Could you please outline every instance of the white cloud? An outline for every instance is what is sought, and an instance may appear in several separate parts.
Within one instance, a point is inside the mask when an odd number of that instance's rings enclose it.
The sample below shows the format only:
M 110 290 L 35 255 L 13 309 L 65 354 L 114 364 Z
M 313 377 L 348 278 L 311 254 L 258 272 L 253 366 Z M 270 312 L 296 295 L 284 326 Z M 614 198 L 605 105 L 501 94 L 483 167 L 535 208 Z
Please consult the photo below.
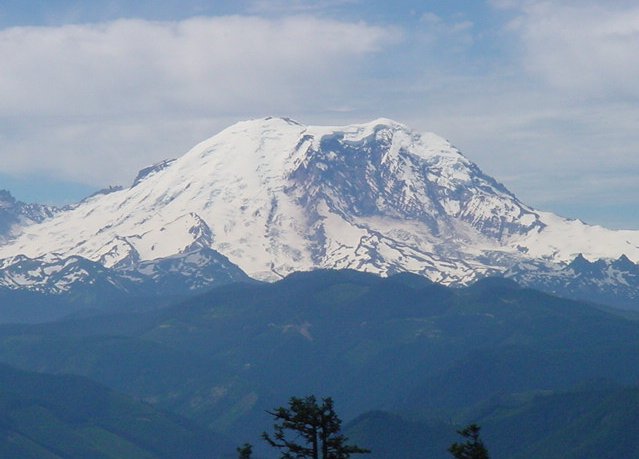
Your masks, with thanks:
M 399 35 L 394 29 L 301 16 L 272 20 L 255 17 L 196 18 L 177 22 L 153 22 L 138 20 L 120 20 L 102 24 L 12 28 L 0 31 L 0 124 L 0 163 L 0 172 L 39 171 L 67 179 L 102 183 L 120 181 L 148 162 L 179 154 L 232 119 L 271 114 L 291 114 L 302 107 L 315 106 L 318 110 L 345 104 L 339 97 L 352 86 L 358 68 L 368 57 L 397 42 Z
M 468 20 L 452 21 L 446 21 L 438 15 L 431 11 L 427 11 L 421 15 L 420 21 L 423 26 L 422 38 L 426 38 L 428 42 L 439 45 L 443 45 L 450 49 L 464 49 L 473 43 L 473 22 Z
M 327 77 L 339 81 L 339 76 L 325 63 L 348 65 L 348 61 L 379 50 L 394 38 L 388 30 L 377 27 L 300 17 L 274 21 L 243 17 L 225 17 L 213 19 L 202 18 L 173 23 L 152 23 L 143 21 L 123 20 L 106 24 L 49 28 L 16 28 L 0 32 L 0 60 L 3 64 L 0 82 L 0 112 L 7 114 L 91 114 L 115 111 L 138 112 L 186 104 L 191 107 L 195 104 L 225 111 L 248 98 L 254 103 L 273 102 L 282 97 L 291 97 L 290 86 L 306 89 L 314 88 Z
M 481 17 L 464 14 L 416 14 L 401 29 L 308 16 L 278 17 L 293 11 L 325 15 L 349 0 L 284 0 L 257 2 L 250 7 L 280 18 L 234 17 L 197 18 L 173 22 L 123 20 L 100 24 L 0 30 L 0 173 L 34 173 L 101 186 L 129 181 L 138 169 L 151 162 L 179 155 L 191 146 L 237 120 L 266 115 L 288 115 L 307 123 L 351 123 L 383 116 L 395 118 L 419 130 L 434 131 L 449 138 L 482 167 L 533 206 L 559 211 L 572 200 L 601 208 L 613 206 L 639 194 L 639 132 L 635 125 L 639 115 L 637 8 L 635 0 L 600 2 L 588 0 L 490 0 L 499 19 L 512 22 L 486 26 Z
M 283 13 L 287 14 L 296 13 L 306 13 L 332 9 L 360 3 L 362 0 L 254 0 L 249 3 L 248 11 L 254 13 Z
M 493 0 L 492 5 L 501 9 L 497 14 L 513 21 L 499 30 L 477 30 L 475 47 L 460 54 L 456 65 L 445 65 L 453 54 L 447 53 L 420 81 L 416 81 L 405 98 L 415 125 L 437 132 L 449 138 L 486 171 L 502 181 L 525 202 L 537 207 L 579 217 L 575 210 L 596 209 L 582 218 L 605 225 L 610 213 L 597 220 L 597 209 L 616 208 L 623 204 L 630 206 L 632 200 L 639 192 L 639 132 L 636 128 L 639 111 L 637 100 L 639 93 L 639 37 L 636 33 L 639 21 L 636 2 L 626 1 L 595 2 L 586 0 L 539 1 L 533 0 Z M 615 225 L 639 228 L 636 213 L 628 212 L 616 219 Z M 428 15 L 427 22 L 440 25 L 438 18 Z M 494 42 L 481 41 L 482 35 L 496 37 Z M 421 106 L 411 105 L 410 99 L 422 101 Z
M 639 97 L 639 62 L 636 58 L 639 54 L 639 6 L 627 6 L 627 2 L 575 2 L 523 1 L 519 2 L 520 13 L 512 23 L 511 30 L 517 34 L 523 46 L 525 67 L 531 72 L 550 84 L 564 91 L 579 93 L 581 97 Z

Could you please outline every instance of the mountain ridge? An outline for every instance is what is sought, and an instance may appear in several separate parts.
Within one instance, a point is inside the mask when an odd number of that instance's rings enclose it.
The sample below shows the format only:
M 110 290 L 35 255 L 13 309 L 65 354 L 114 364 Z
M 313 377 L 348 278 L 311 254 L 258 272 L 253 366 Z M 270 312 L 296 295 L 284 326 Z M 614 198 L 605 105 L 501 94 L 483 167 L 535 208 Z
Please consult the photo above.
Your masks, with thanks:
M 51 217 L 60 211 L 57 207 L 38 204 L 29 204 L 19 201 L 7 190 L 0 189 L 0 245 L 21 233 L 23 227 L 36 223 L 40 223 L 46 219 Z

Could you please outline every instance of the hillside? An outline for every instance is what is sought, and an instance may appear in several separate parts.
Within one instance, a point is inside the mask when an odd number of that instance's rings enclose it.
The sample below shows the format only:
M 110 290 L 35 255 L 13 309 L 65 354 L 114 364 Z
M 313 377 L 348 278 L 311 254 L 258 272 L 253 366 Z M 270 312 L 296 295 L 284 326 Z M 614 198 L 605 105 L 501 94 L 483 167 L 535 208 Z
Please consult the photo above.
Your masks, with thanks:
M 105 459 L 112 458 L 143 459 L 214 458 L 231 457 L 232 445 L 221 436 L 201 428 L 183 418 L 160 411 L 150 405 L 135 401 L 84 378 L 76 376 L 58 376 L 20 371 L 0 364 L 0 456 L 5 458 L 36 459 Z
M 631 384 L 639 378 L 639 323 L 585 304 L 522 288 L 509 281 L 491 278 L 464 289 L 446 288 L 409 273 L 386 278 L 350 271 L 319 271 L 292 275 L 278 283 L 222 287 L 170 308 L 152 312 L 91 317 L 35 326 L 17 325 L 0 327 L 0 360 L 25 368 L 84 375 L 120 391 L 138 397 L 234 437 L 236 442 L 251 441 L 259 444 L 258 434 L 271 423 L 264 411 L 283 404 L 291 395 L 333 395 L 342 416 L 348 420 L 370 410 L 387 410 L 461 421 L 471 412 L 498 396 L 535 391 L 567 391 L 590 380 L 606 379 L 619 384 Z

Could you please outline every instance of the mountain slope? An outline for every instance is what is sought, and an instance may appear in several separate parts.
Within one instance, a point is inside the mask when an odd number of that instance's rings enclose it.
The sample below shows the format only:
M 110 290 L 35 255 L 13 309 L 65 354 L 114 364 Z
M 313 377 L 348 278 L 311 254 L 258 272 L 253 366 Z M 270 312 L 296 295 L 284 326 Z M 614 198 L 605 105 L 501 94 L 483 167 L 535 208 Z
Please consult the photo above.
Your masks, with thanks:
M 639 434 L 637 405 L 639 401 L 639 388 L 610 388 L 603 385 L 599 388 L 579 389 L 569 392 L 518 394 L 512 397 L 503 397 L 492 401 L 467 422 L 478 422 L 482 428 L 481 435 L 492 457 L 507 459 L 600 459 L 633 458 L 639 456 Z M 395 414 L 377 411 L 363 414 L 345 426 L 346 434 L 355 443 L 365 445 L 373 450 L 370 459 L 446 459 L 451 457 L 447 450 L 451 443 L 460 439 L 454 432 L 462 427 L 437 422 L 407 419 Z M 428 417 L 431 413 L 425 412 L 421 416 Z
M 92 197 L 56 217 L 26 228 L 18 240 L 0 247 L 0 259 L 23 254 L 31 258 L 54 254 L 65 257 L 79 256 L 117 270 L 123 266 L 167 258 L 189 251 L 195 245 L 215 250 L 252 277 L 272 281 L 292 272 L 320 268 L 348 268 L 388 275 L 403 271 L 418 273 L 443 284 L 464 284 L 484 275 L 504 272 L 518 262 L 540 259 L 550 263 L 568 263 L 581 252 L 590 259 L 626 257 L 639 261 L 639 231 L 613 231 L 537 211 L 522 203 L 502 185 L 484 173 L 445 140 L 433 134 L 419 134 L 398 123 L 383 118 L 366 124 L 338 127 L 305 126 L 288 119 L 268 118 L 238 123 L 196 146 L 183 156 L 140 171 L 132 187 Z
M 0 364 L 0 456 L 10 458 L 57 459 L 120 458 L 159 459 L 232 457 L 233 446 L 221 436 L 201 428 L 182 418 L 159 411 L 148 404 L 140 403 L 81 377 L 39 374 L 21 371 Z
M 484 428 L 485 438 L 491 438 L 492 451 L 495 457 L 553 459 L 614 459 L 624 457 L 630 458 L 639 457 L 639 410 L 639 390 L 636 386 L 625 388 L 613 388 L 601 387 L 582 388 L 566 393 L 540 394 L 518 403 L 511 400 L 499 400 L 486 410 L 478 421 Z

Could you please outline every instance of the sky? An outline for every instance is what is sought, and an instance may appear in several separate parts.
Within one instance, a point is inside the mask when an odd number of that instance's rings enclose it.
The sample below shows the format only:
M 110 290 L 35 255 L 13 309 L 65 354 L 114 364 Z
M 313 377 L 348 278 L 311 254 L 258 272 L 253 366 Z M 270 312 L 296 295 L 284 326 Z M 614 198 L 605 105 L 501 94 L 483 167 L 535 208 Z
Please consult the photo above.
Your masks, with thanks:
M 306 124 L 351 124 L 386 116 L 419 131 L 435 132 L 448 140 L 531 207 L 613 228 L 639 229 L 639 4 L 634 0 L 395 0 L 238 0 L 234 1 L 2 0 L 0 11 L 0 188 L 7 188 L 21 201 L 60 204 L 72 202 L 109 185 L 129 185 L 140 168 L 179 155 L 236 121 L 266 116 L 287 116 Z

